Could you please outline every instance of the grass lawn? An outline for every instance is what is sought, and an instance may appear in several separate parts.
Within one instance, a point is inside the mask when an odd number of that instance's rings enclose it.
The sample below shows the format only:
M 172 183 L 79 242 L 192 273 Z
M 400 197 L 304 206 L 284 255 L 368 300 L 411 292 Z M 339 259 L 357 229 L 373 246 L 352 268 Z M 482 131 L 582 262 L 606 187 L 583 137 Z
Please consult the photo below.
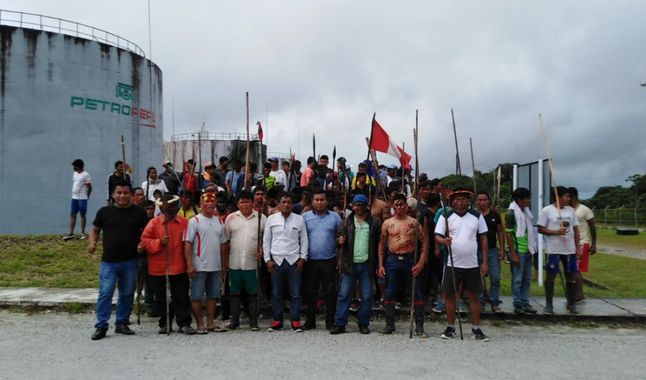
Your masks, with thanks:
M 617 235 L 615 229 L 607 228 L 597 228 L 597 244 L 609 246 L 613 246 L 628 249 L 633 249 L 646 250 L 646 233 L 642 232 L 637 235 Z
M 0 287 L 46 287 L 79 288 L 98 287 L 98 270 L 102 250 L 100 244 L 95 253 L 87 254 L 87 240 L 74 240 L 66 242 L 62 241 L 60 235 L 32 236 L 6 236 L 0 236 Z
M 87 240 L 74 240 L 64 243 L 57 234 L 49 236 L 0 236 L 0 287 L 48 287 L 77 288 L 98 287 L 98 270 L 101 253 L 101 244 L 93 255 L 86 252 Z M 584 288 L 587 297 L 646 297 L 646 281 L 642 278 L 646 272 L 646 260 L 642 260 L 599 253 L 591 257 L 590 272 L 584 276 L 595 282 L 607 286 L 608 290 L 589 287 Z M 635 236 L 614 236 L 614 230 L 599 229 L 599 243 L 617 246 L 629 246 L 646 250 L 646 233 Z M 511 294 L 509 265 L 502 262 L 502 294 L 507 295 Z M 543 288 L 538 286 L 534 280 L 532 287 L 532 295 L 543 295 Z M 557 294 L 562 294 L 560 280 L 557 279 L 556 290 Z

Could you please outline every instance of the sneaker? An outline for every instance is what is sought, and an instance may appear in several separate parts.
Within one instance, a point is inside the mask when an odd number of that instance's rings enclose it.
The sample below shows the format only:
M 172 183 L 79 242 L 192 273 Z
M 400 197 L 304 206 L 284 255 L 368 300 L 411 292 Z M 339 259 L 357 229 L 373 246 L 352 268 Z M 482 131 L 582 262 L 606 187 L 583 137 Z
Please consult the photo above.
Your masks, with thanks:
M 395 305 L 395 310 L 400 310 L 402 307 L 401 303 L 399 302 L 398 301 Z
M 429 335 L 422 329 L 416 329 L 415 331 L 415 335 L 420 338 L 429 338 Z
M 336 335 L 340 334 L 345 333 L 345 326 L 341 326 L 335 325 L 332 329 L 331 331 L 330 329 L 330 334 L 335 335 Z
M 455 328 L 448 326 L 447 327 L 443 333 L 440 336 L 441 339 L 449 339 L 456 338 Z
M 293 330 L 298 333 L 300 333 L 304 331 L 302 327 L 301 323 L 298 319 L 297 321 L 292 321 L 291 324 L 292 330 Z
M 473 337 L 473 339 L 477 341 L 487 342 L 491 339 L 484 334 L 480 328 L 476 328 L 478 329 L 472 329 Z
M 394 325 L 393 326 L 389 326 L 387 325 L 378 333 L 385 335 L 390 335 L 396 332 L 396 329 Z
M 514 313 L 517 315 L 524 315 L 525 313 L 525 309 L 521 306 L 514 306 Z
M 223 328 L 226 330 L 235 330 L 240 326 L 239 323 L 230 322 Z
M 555 314 L 552 305 L 546 305 L 548 306 L 544 307 L 543 313 L 546 314 L 550 315 L 554 315 Z
M 283 324 L 282 322 L 277 320 L 273 320 L 269 328 L 268 327 L 268 332 L 273 332 L 281 330 L 283 328 Z
M 526 313 L 532 314 L 536 314 L 538 312 L 534 308 L 529 305 L 523 305 L 523 311 Z
M 67 234 L 66 236 L 65 234 L 62 238 L 63 241 L 68 241 L 74 239 L 74 234 Z
M 438 304 L 437 306 L 433 307 L 432 311 L 437 314 L 441 314 L 444 313 L 445 309 L 445 305 L 443 304 Z
M 359 303 L 357 301 L 353 301 L 350 306 L 349 309 L 351 312 L 355 312 L 358 311 L 359 307 Z
M 193 328 L 190 326 L 182 326 L 184 327 L 180 327 L 178 331 L 183 334 L 188 335 L 192 335 L 196 334 L 197 331 Z
M 107 330 L 108 329 L 98 328 L 97 328 L 90 338 L 93 340 L 98 340 L 102 339 L 106 336 Z
M 87 234 L 81 233 L 79 237 L 80 240 L 84 240 L 87 239 Z
M 161 326 L 163 327 L 159 327 L 158 332 L 158 334 L 167 334 L 171 332 L 173 332 L 173 330 L 171 327 L 167 332 L 167 330 L 166 326 Z
M 369 330 L 368 326 L 359 325 L 359 332 L 362 334 L 366 335 L 370 334 L 370 328 Z
M 122 324 L 117 324 L 115 327 L 115 333 L 119 334 L 128 335 L 134 335 L 135 333 L 134 331 L 130 329 L 128 325 Z
M 316 329 L 316 322 L 314 318 L 310 319 L 307 319 L 305 323 L 302 327 L 304 331 L 305 330 L 312 330 Z

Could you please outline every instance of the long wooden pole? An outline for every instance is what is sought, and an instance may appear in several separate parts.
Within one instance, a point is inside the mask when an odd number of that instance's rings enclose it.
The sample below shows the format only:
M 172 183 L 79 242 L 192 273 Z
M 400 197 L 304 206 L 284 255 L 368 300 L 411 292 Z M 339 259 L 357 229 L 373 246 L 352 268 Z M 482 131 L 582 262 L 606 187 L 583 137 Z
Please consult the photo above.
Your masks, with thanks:
M 451 107 L 451 111 L 453 130 L 455 143 L 456 153 L 456 184 L 459 185 L 461 180 L 461 168 L 457 136 L 455 119 L 453 110 Z
M 124 181 L 127 180 L 127 176 L 126 172 L 127 168 L 125 157 L 125 146 L 124 137 L 125 136 L 121 135 L 121 143 L 120 141 L 121 149 L 121 156 L 124 165 L 124 169 L 123 176 Z
M 474 156 L 473 149 L 472 138 L 470 137 L 469 139 L 470 149 L 472 168 L 472 173 L 473 185 L 474 197 L 477 193 L 477 186 L 476 173 Z
M 551 176 L 552 188 L 554 193 L 559 219 L 559 225 L 562 229 L 561 211 L 560 202 L 557 189 L 557 185 L 555 173 L 553 163 L 552 152 L 549 144 L 544 126 L 542 114 L 540 112 L 538 115 L 539 118 L 541 131 L 548 159 L 548 163 Z
M 419 130 L 418 121 L 418 111 L 416 108 L 416 112 L 415 123 L 416 123 L 414 133 L 414 141 L 415 163 L 415 178 L 413 194 L 416 195 L 419 189 L 419 168 L 418 145 L 418 134 Z
M 246 145 L 245 166 L 245 170 L 244 189 L 249 191 L 250 181 L 250 167 L 249 163 L 250 159 L 250 141 L 249 118 L 249 92 L 246 92 Z

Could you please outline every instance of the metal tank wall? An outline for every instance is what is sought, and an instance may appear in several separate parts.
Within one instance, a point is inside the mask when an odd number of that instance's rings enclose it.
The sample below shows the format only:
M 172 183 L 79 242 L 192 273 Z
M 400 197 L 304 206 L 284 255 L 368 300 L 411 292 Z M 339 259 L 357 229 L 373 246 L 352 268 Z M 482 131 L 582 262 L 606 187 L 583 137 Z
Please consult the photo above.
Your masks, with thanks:
M 113 171 L 115 161 L 121 159 L 120 136 L 124 135 L 126 160 L 133 167 L 132 180 L 137 185 L 144 181 L 146 166 L 160 167 L 162 162 L 162 72 L 155 64 L 138 54 L 113 46 L 82 38 L 51 32 L 1 25 L 0 30 L 0 204 L 4 205 L 0 218 L 0 234 L 24 234 L 65 233 L 68 225 L 73 173 L 71 162 L 77 158 L 82 159 L 92 178 L 93 189 L 88 206 L 88 232 L 97 209 L 106 204 L 107 194 L 107 178 Z M 76 234 L 81 220 L 77 220 Z

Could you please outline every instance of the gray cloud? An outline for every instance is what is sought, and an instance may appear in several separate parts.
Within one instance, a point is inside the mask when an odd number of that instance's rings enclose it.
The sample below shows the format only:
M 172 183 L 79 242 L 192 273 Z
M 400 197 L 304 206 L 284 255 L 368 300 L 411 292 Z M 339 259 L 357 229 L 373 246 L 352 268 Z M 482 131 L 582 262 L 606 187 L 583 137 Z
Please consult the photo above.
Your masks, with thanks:
M 165 128 L 167 138 L 171 130 L 171 103 L 175 108 L 175 133 L 197 130 L 205 120 L 210 131 L 242 131 L 244 127 L 244 91 L 251 91 L 252 124 L 269 114 L 269 151 L 289 152 L 290 147 L 304 159 L 311 151 L 311 133 L 317 134 L 317 151 L 331 153 L 332 147 L 355 163 L 366 156 L 365 143 L 373 111 L 393 139 L 412 147 L 415 108 L 420 110 L 420 158 L 422 169 L 437 177 L 452 172 L 455 167 L 450 108 L 455 108 L 464 172 L 470 173 L 468 137 L 472 137 L 479 170 L 504 162 L 528 162 L 545 156 L 537 114 L 543 112 L 560 183 L 578 186 L 583 195 L 589 195 L 603 184 L 623 184 L 627 175 L 645 172 L 646 90 L 638 85 L 646 80 L 643 16 L 646 4 L 628 1 L 512 2 L 448 2 L 408 1 L 403 4 L 383 1 L 312 1 L 191 3 L 189 8 L 170 1 L 152 1 L 153 59 L 164 72 Z M 47 0 L 6 1 L 8 9 L 28 11 L 69 19 L 99 27 L 133 40 L 148 52 L 147 2 L 114 1 L 109 3 L 65 2 L 65 8 Z M 395 160 L 380 154 L 382 162 Z

